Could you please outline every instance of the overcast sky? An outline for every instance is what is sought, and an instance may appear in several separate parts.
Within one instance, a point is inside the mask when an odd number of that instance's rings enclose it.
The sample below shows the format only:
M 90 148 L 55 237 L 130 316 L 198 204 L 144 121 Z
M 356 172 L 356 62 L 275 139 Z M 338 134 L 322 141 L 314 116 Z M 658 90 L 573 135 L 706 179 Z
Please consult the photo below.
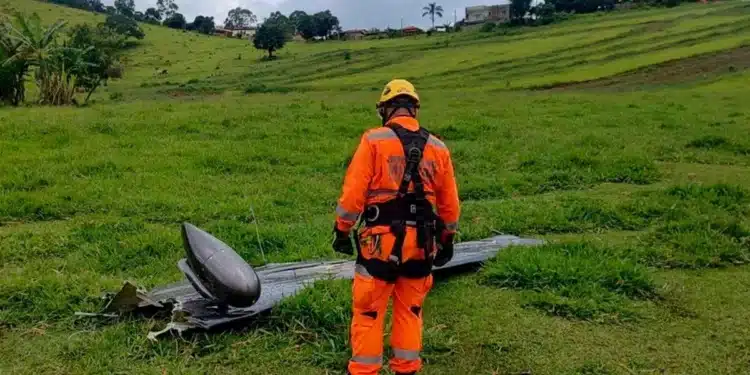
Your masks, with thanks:
M 260 22 L 272 12 L 278 10 L 287 15 L 293 11 L 299 9 L 310 13 L 330 9 L 339 19 L 343 29 L 376 27 L 382 29 L 388 27 L 399 28 L 403 17 L 404 26 L 412 25 L 419 26 L 430 26 L 428 18 L 422 18 L 422 8 L 430 1 L 426 0 L 175 0 L 181 10 L 190 23 L 196 15 L 214 16 L 217 24 L 222 24 L 229 10 L 238 6 L 249 9 L 258 16 Z M 436 20 L 437 25 L 452 22 L 455 9 L 458 20 L 464 19 L 465 6 L 499 4 L 508 3 L 504 0 L 444 0 L 437 3 L 445 9 L 444 19 Z M 135 0 L 137 10 L 144 11 L 149 7 L 155 7 L 156 0 Z M 114 0 L 102 1 L 111 4 Z

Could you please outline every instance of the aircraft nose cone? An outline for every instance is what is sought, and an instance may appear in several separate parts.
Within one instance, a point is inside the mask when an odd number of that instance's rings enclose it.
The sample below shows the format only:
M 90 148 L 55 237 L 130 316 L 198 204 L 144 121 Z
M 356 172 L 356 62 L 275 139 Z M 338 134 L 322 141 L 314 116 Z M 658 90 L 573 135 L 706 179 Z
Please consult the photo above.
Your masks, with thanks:
M 261 287 L 260 280 L 257 274 L 247 262 L 229 246 L 212 235 L 189 223 L 182 224 L 183 243 L 187 254 L 188 262 L 201 284 L 210 294 L 216 298 L 217 302 L 237 307 L 250 307 L 260 298 Z

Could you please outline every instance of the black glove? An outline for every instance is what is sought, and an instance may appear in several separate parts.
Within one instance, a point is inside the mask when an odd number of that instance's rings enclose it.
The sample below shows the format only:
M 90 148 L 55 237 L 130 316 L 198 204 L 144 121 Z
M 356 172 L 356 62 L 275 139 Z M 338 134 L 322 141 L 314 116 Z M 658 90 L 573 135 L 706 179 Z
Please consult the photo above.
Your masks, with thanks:
M 453 233 L 443 232 L 437 244 L 437 253 L 433 262 L 434 266 L 441 267 L 447 264 L 453 258 L 454 254 L 454 242 L 455 234 Z
M 348 233 L 339 230 L 334 223 L 332 246 L 334 251 L 348 255 L 354 255 L 354 250 L 351 239 Z

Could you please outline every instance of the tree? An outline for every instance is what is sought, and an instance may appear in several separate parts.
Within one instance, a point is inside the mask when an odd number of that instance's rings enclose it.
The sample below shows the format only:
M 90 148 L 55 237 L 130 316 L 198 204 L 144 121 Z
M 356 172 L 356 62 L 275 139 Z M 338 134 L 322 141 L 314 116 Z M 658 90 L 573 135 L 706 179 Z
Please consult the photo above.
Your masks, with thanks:
M 144 14 L 145 18 L 145 22 L 151 23 L 154 24 L 159 24 L 162 19 L 161 15 L 159 11 L 152 7 L 146 10 Z
M 527 14 L 531 8 L 531 0 L 511 0 L 510 9 L 510 14 L 511 22 L 515 24 L 520 24 L 524 23 L 525 18 Z
M 114 0 L 114 6 L 118 14 L 128 17 L 133 18 L 135 11 L 135 7 L 134 0 Z
M 313 15 L 315 28 L 315 36 L 326 38 L 330 36 L 333 31 L 339 26 L 339 21 L 337 17 L 333 16 L 329 9 L 323 12 L 319 12 Z
M 547 0 L 544 2 L 554 5 L 556 12 L 590 13 L 600 10 L 612 10 L 615 6 L 615 0 Z
M 257 31 L 254 37 L 253 43 L 256 49 L 264 50 L 268 52 L 268 59 L 274 59 L 273 52 L 283 48 L 286 42 L 285 30 L 280 25 L 271 23 L 271 24 L 264 23 Z
M 203 34 L 212 34 L 215 30 L 215 23 L 213 17 L 197 16 L 193 22 L 187 26 L 187 30 L 193 30 Z
M 224 23 L 224 27 L 228 29 L 239 29 L 248 28 L 257 21 L 257 17 L 249 10 L 238 7 L 229 11 L 228 16 Z
M 545 25 L 554 22 L 555 16 L 555 8 L 554 4 L 545 2 L 546 3 L 539 4 L 535 6 L 530 9 L 530 13 L 535 16 L 535 22 L 539 24 Z
M 48 0 L 49 2 L 62 5 L 67 6 L 78 9 L 88 10 L 90 11 L 103 13 L 105 9 L 104 5 L 102 4 L 101 0 Z
M 432 23 L 432 29 L 436 28 L 435 27 L 435 16 L 442 18 L 444 10 L 443 10 L 442 6 L 438 5 L 434 2 L 429 4 L 423 8 L 423 17 L 429 15 L 431 19 Z
M 303 18 L 308 16 L 306 12 L 298 10 L 296 10 L 289 15 L 289 20 L 293 25 L 295 29 L 295 33 L 300 31 L 299 30 L 299 24 L 300 22 Z
M 109 15 L 113 15 L 117 13 L 117 9 L 113 6 L 106 6 L 105 9 L 105 13 Z
M 125 38 L 132 37 L 136 39 L 142 39 L 146 36 L 136 21 L 123 15 L 117 14 L 108 16 L 104 24 L 104 26 L 116 34 L 123 36 Z
M 49 27 L 43 27 L 39 15 L 35 14 L 28 18 L 16 14 L 17 27 L 11 24 L 6 24 L 4 28 L 9 39 L 18 43 L 15 53 L 7 58 L 3 64 L 24 64 L 36 67 L 35 76 L 40 96 L 39 102 L 51 104 L 67 104 L 64 99 L 71 98 L 74 91 L 69 84 L 69 76 L 59 63 L 62 53 L 56 42 L 57 35 L 66 23 L 60 20 Z M 65 96 L 60 96 L 61 92 Z
M 172 0 L 157 0 L 157 9 L 163 18 L 167 19 L 171 17 L 179 10 L 179 6 Z
M 317 32 L 315 18 L 310 15 L 304 15 L 299 18 L 297 24 L 297 32 L 301 34 L 304 39 L 309 41 L 315 37 Z
M 91 96 L 102 83 L 106 84 L 110 76 L 110 72 L 114 66 L 118 63 L 121 50 L 124 44 L 124 38 L 115 34 L 111 33 L 110 29 L 100 26 L 98 30 L 93 28 L 87 24 L 81 24 L 73 27 L 69 32 L 69 46 L 84 51 L 81 57 L 85 64 L 79 64 L 74 73 L 77 77 L 76 84 L 80 87 L 85 89 L 87 94 L 83 104 L 87 103 Z
M 175 13 L 168 18 L 164 20 L 163 25 L 175 29 L 186 29 L 187 23 L 185 17 L 180 13 Z
M 284 30 L 286 37 L 290 38 L 295 31 L 296 27 L 292 24 L 288 17 L 277 11 L 273 13 L 265 20 L 264 24 L 270 24 L 277 25 Z
M 92 11 L 99 13 L 105 13 L 106 8 L 105 7 L 101 0 L 88 0 L 89 2 L 89 9 Z
M 22 41 L 17 37 L 12 37 L 11 34 L 14 30 L 13 26 L 10 22 L 0 19 L 0 51 L 0 102 L 8 103 L 15 106 L 19 105 L 24 101 L 25 95 L 25 78 L 28 73 L 30 65 L 26 59 L 21 57 Z

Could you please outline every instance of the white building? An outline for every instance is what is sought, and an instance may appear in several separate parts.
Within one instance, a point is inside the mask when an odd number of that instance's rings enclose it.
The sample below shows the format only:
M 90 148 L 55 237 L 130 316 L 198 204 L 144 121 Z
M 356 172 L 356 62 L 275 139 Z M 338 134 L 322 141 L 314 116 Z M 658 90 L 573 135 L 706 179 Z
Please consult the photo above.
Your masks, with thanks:
M 466 12 L 465 23 L 472 24 L 482 23 L 490 21 L 497 22 L 508 22 L 510 19 L 510 4 L 505 4 L 503 5 L 479 6 L 466 7 Z

